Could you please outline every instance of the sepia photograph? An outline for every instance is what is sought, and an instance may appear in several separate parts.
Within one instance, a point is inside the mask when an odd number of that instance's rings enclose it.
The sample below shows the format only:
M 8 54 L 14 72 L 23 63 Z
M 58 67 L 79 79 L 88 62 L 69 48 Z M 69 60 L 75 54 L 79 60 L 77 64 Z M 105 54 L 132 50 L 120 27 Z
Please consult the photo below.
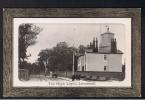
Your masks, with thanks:
M 141 97 L 141 9 L 139 8 L 66 8 L 6 8 L 4 11 L 3 21 L 4 25 L 3 30 L 4 59 L 3 64 L 4 64 L 3 71 L 3 96 L 6 97 L 67 97 L 65 98 L 78 97 L 82 98 L 91 97 Z
M 16 87 L 131 87 L 131 74 L 132 70 L 131 65 L 131 18 L 13 18 L 13 37 L 14 41 L 13 62 L 14 65 L 13 70 L 13 86 Z

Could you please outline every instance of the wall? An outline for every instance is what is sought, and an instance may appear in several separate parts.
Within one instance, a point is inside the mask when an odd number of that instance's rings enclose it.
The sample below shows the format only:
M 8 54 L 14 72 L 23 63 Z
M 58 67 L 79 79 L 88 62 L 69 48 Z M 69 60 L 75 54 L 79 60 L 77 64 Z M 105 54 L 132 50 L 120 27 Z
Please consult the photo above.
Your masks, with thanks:
M 107 34 L 102 34 L 101 37 L 101 41 L 100 46 L 111 46 L 111 39 L 115 38 L 114 37 L 114 34 L 110 33 L 105 33 Z
M 86 56 L 86 71 L 104 71 L 104 56 L 101 54 L 87 53 Z
M 109 46 L 103 46 L 105 47 L 101 47 L 99 48 L 99 52 L 105 53 L 103 52 L 107 53 L 110 53 L 111 51 L 111 47 Z
M 109 67 L 110 72 L 111 71 L 120 72 L 122 71 L 122 54 L 109 54 L 108 59 L 108 65 L 112 67 Z
M 71 78 L 72 76 L 72 71 L 57 71 L 54 73 L 58 75 L 58 77 L 67 77 Z
M 122 55 L 120 54 L 99 54 L 91 53 L 87 53 L 86 56 L 86 71 L 104 71 L 104 66 L 108 67 L 106 69 L 106 71 L 118 72 L 121 72 L 122 70 Z M 105 61 L 104 59 L 104 55 L 106 55 L 107 59 Z
M 75 75 L 79 75 L 84 76 L 86 77 L 84 78 L 92 76 L 93 79 L 100 77 L 100 78 L 103 77 L 107 77 L 105 78 L 109 77 L 109 79 L 116 80 L 116 79 L 122 81 L 125 77 L 125 73 L 121 72 L 109 72 L 95 71 L 79 71 L 75 72 Z
M 82 66 L 85 66 L 84 62 L 85 64 L 85 61 L 84 56 L 80 56 L 78 59 L 78 62 L 77 71 L 82 71 Z
M 114 37 L 114 34 L 112 33 L 105 33 L 107 34 L 102 34 L 101 37 L 101 42 L 99 48 L 99 52 L 110 52 L 111 50 L 111 39 L 115 38 Z

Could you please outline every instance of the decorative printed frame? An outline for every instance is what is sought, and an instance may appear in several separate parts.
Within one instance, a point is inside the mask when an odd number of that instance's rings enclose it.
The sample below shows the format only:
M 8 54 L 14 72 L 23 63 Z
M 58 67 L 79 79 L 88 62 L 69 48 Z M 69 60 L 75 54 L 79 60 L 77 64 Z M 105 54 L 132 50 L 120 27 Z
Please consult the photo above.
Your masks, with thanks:
M 4 45 L 3 52 L 4 50 L 3 57 L 3 96 L 6 97 L 137 97 L 141 96 L 141 9 L 139 8 L 6 8 L 4 9 L 3 22 L 3 47 Z M 12 77 L 13 69 L 13 52 L 12 54 L 13 48 L 13 40 L 12 36 L 13 32 L 13 18 L 17 18 L 15 17 L 26 18 L 31 18 L 29 17 L 36 18 L 40 17 L 53 18 L 104 18 L 131 18 L 132 20 L 132 28 L 131 39 L 132 45 L 131 43 L 132 48 L 131 53 L 132 63 L 132 88 L 117 88 L 119 87 L 111 88 L 81 88 L 70 88 L 72 87 L 66 88 L 40 88 L 42 87 L 34 88 L 17 88 L 12 86 L 12 81 L 13 81 Z

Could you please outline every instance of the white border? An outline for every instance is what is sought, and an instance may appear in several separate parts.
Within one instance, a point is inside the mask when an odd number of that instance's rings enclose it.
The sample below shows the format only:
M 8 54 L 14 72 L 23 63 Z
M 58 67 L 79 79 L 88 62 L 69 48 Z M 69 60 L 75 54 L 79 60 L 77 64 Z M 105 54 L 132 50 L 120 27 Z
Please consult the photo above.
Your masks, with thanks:
M 16 87 L 131 87 L 131 18 L 14 18 L 13 21 L 13 56 L 13 86 Z M 126 43 L 125 48 L 126 46 L 126 77 L 124 81 L 118 82 L 95 82 L 95 84 L 93 85 L 86 85 L 88 84 L 81 85 L 84 83 L 77 82 L 79 83 L 70 84 L 70 82 L 60 81 L 62 82 L 57 82 L 57 85 L 56 82 L 25 82 L 19 81 L 18 76 L 18 28 L 21 23 L 120 23 L 125 25 L 126 30 L 125 37 L 128 37 L 126 38 L 125 39 Z M 59 85 L 62 84 L 64 85 Z

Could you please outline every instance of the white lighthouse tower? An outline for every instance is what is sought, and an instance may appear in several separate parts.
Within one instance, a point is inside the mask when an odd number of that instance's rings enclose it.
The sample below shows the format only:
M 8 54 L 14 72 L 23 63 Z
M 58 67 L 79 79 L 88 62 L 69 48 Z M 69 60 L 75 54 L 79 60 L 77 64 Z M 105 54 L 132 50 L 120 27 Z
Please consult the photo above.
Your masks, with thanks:
M 99 52 L 103 52 L 108 53 L 106 52 L 110 53 L 111 51 L 111 40 L 114 39 L 114 33 L 112 33 L 109 31 L 109 27 L 107 27 L 107 31 L 105 33 L 101 34 L 101 42 L 99 48 Z

